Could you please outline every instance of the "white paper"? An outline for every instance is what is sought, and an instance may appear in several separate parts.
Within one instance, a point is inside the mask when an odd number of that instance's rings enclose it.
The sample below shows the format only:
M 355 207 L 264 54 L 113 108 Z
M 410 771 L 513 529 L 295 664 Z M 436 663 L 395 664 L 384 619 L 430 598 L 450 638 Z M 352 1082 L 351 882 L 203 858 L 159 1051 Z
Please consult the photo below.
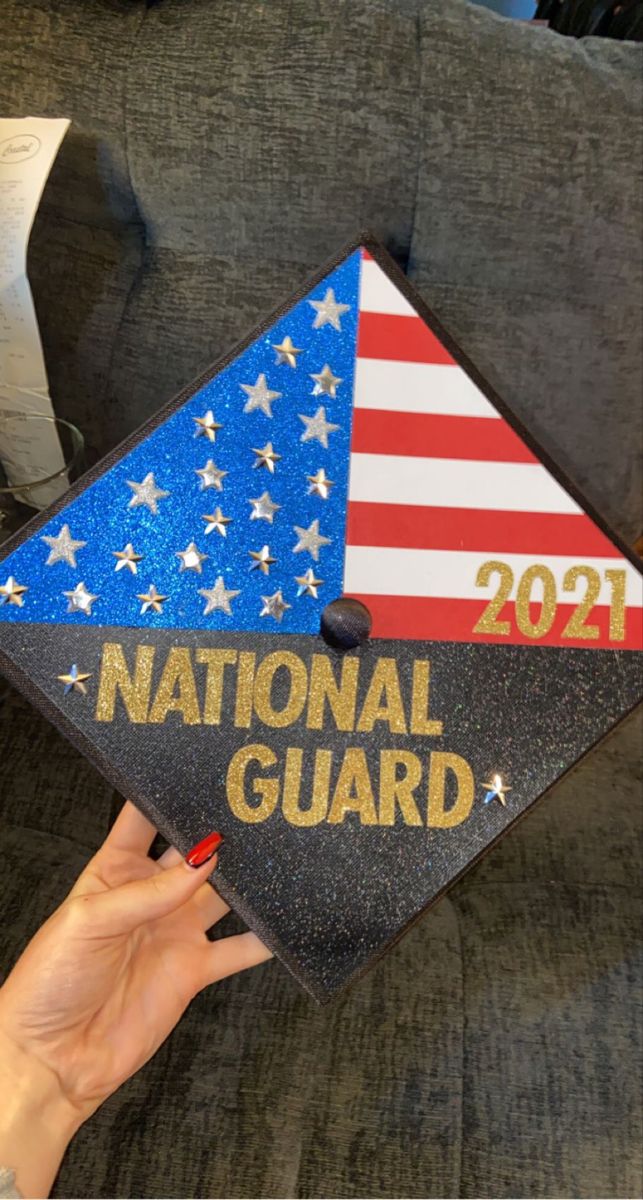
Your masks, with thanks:
M 53 417 L 46 370 L 35 310 L 26 271 L 27 248 L 32 225 L 47 177 L 69 124 L 67 119 L 21 118 L 0 120 L 0 459 L 9 482 L 17 484 L 38 480 L 62 470 L 65 464 L 56 426 L 49 422 L 24 422 L 23 429 L 29 428 L 29 435 L 16 436 L 17 422 L 5 420 L 4 434 L 2 414 L 25 412 Z M 34 489 L 26 499 L 35 506 L 44 507 L 58 497 L 69 486 L 64 476 L 49 484 Z

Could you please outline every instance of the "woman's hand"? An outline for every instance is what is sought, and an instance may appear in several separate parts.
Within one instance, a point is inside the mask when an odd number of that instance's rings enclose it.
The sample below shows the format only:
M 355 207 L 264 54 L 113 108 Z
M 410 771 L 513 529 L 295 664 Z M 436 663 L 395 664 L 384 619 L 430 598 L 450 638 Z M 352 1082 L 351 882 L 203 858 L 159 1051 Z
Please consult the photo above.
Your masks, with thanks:
M 156 863 L 147 856 L 156 831 L 135 807 L 127 802 L 106 841 L 79 878 L 69 896 L 33 938 L 0 991 L 0 1105 L 9 1096 L 9 1121 L 0 1122 L 0 1164 L 16 1168 L 18 1185 L 26 1195 L 46 1195 L 72 1132 L 114 1091 L 155 1053 L 191 1000 L 205 986 L 270 957 L 270 953 L 253 933 L 246 933 L 210 943 L 205 934 L 229 909 L 206 880 L 215 865 L 212 853 L 201 865 L 193 867 L 172 848 Z M 41 1159 L 50 1133 L 52 1144 L 44 1171 L 31 1158 Z

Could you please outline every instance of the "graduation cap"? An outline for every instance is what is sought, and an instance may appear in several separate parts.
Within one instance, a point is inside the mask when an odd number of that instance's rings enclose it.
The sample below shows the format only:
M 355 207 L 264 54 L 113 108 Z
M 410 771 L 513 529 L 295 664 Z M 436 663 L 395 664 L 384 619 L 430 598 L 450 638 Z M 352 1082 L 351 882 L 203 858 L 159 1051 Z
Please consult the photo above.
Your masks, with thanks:
M 326 1000 L 361 972 L 641 698 L 643 582 L 636 559 L 562 476 L 454 343 L 379 244 L 365 237 L 340 253 L 229 355 L 188 388 L 5 547 L 0 566 L 0 665 L 12 681 L 183 851 L 215 827 L 225 835 L 216 887 L 318 1000 Z

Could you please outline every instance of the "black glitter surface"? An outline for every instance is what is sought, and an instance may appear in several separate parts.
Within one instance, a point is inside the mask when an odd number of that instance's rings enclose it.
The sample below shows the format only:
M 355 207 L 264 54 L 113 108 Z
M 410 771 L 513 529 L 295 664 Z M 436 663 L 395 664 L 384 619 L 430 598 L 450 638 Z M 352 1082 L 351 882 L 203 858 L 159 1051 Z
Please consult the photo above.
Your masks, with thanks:
M 381 721 L 372 733 L 338 732 L 328 720 L 323 731 L 306 729 L 303 716 L 286 729 L 267 728 L 255 716 L 248 730 L 233 727 L 235 672 L 226 676 L 220 726 L 184 725 L 179 713 L 170 713 L 163 724 L 132 724 L 119 701 L 112 723 L 97 722 L 94 717 L 103 643 L 120 642 L 130 666 L 142 637 L 139 630 L 15 625 L 3 629 L 3 647 L 44 695 L 46 713 L 81 745 L 104 774 L 136 801 L 174 844 L 184 851 L 213 828 L 226 837 L 215 886 L 320 1002 L 328 999 L 366 967 L 542 794 L 632 707 L 641 696 L 641 658 L 633 653 L 533 647 L 376 641 L 346 653 L 360 660 L 359 712 L 376 658 L 395 658 L 407 713 L 414 659 L 431 661 L 431 716 L 445 722 L 441 738 L 394 733 Z M 398 811 L 395 826 L 363 825 L 357 813 L 348 813 L 342 823 L 299 828 L 286 822 L 279 807 L 266 820 L 252 825 L 235 818 L 226 800 L 225 774 L 234 751 L 252 742 L 270 746 L 281 761 L 287 746 L 303 749 L 302 808 L 311 785 L 314 750 L 324 747 L 333 751 L 331 795 L 345 747 L 363 747 L 376 790 L 380 749 L 413 751 L 422 761 L 434 750 L 457 753 L 471 764 L 476 796 L 468 819 L 451 830 L 405 825 Z M 317 637 L 211 633 L 158 629 L 146 632 L 143 642 L 156 648 L 152 695 L 170 647 L 228 647 L 256 653 L 258 663 L 268 652 L 290 650 L 308 666 L 313 653 L 327 656 L 338 669 L 344 656 Z M 63 699 L 56 675 L 67 671 L 72 661 L 91 674 L 86 697 L 72 693 Z M 496 800 L 485 805 L 486 782 L 496 771 L 510 787 L 506 809 Z M 426 774 L 416 792 L 420 812 L 426 809 Z M 204 668 L 195 667 L 199 702 L 203 704 Z M 272 697 L 276 709 L 284 702 L 277 675 Z

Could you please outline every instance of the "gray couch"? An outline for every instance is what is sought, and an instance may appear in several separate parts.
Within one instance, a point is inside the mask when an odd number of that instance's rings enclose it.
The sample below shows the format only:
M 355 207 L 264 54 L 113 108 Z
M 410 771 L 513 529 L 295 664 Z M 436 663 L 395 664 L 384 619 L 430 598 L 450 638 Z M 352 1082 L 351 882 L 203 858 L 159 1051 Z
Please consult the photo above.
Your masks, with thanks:
M 95 456 L 110 447 L 232 343 L 360 227 L 374 228 L 492 383 L 628 541 L 640 534 L 641 343 L 641 49 L 635 45 L 568 40 L 452 0 L 131 0 L 4 0 L 0 14 L 0 113 L 67 115 L 74 120 L 45 194 L 31 242 L 30 269 L 56 406 L 85 430 Z M 636 1004 L 640 970 L 639 723 L 634 717 L 581 765 L 349 994 L 320 1010 L 275 962 L 199 996 L 155 1059 L 103 1107 L 72 1145 L 55 1188 L 58 1196 L 354 1197 L 632 1196 L 641 1190 L 640 1030 Z M 104 836 L 121 801 L 78 755 L 16 696 L 0 707 L 2 842 L 0 971 L 5 971 Z

